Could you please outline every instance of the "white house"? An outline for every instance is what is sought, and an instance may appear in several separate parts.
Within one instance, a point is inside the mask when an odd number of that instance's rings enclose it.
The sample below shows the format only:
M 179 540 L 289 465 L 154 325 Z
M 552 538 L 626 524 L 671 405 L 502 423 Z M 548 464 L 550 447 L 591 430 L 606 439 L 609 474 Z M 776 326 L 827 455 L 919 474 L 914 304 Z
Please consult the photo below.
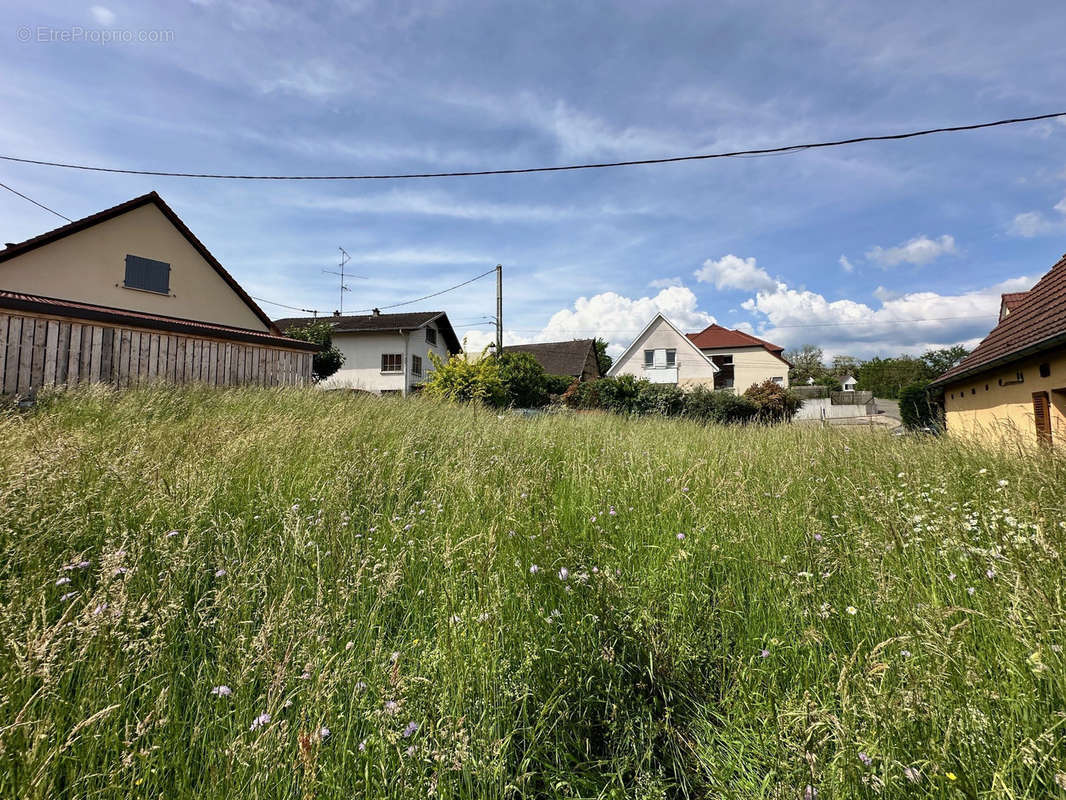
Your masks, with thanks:
M 440 311 L 386 314 L 375 311 L 372 315 L 323 317 L 333 325 L 332 341 L 344 356 L 344 363 L 338 371 L 319 385 L 325 388 L 352 388 L 379 394 L 407 394 L 418 389 L 433 370 L 428 354 L 435 353 L 442 359 L 461 352 L 461 346 L 445 313 Z M 311 322 L 316 318 L 282 318 L 275 323 L 284 331 Z
M 733 389 L 740 394 L 751 386 L 771 381 L 785 388 L 789 386 L 788 372 L 791 365 L 783 356 L 784 348 L 739 330 L 726 328 L 713 323 L 701 332 L 687 335 L 719 368 L 714 385 L 715 389 Z
M 842 378 L 841 380 L 843 391 L 854 392 L 857 386 L 857 380 L 849 374 Z
M 614 362 L 608 373 L 609 378 L 628 374 L 655 383 L 667 383 L 681 386 L 700 385 L 713 386 L 718 367 L 683 333 L 659 312 Z

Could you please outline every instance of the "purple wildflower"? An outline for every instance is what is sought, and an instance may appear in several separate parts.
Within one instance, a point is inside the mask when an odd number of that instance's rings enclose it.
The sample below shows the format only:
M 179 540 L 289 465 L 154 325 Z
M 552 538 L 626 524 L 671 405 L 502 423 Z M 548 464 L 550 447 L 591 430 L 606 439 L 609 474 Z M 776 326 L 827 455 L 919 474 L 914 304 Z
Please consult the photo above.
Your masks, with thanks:
M 540 570 L 539 566 L 535 564 L 532 564 L 529 569 L 530 574 L 537 574 Z
M 771 652 L 767 649 L 762 649 L 760 652 L 760 656 L 761 658 L 765 658 L 769 657 L 770 653 Z
M 561 567 L 558 573 L 558 576 L 561 581 L 566 581 L 569 577 L 569 570 L 565 567 Z
M 410 721 L 404 730 L 402 735 L 406 738 L 409 738 L 417 731 L 419 727 L 417 723 L 413 721 Z
M 67 577 L 61 577 L 55 581 L 55 585 L 58 586 L 68 584 L 72 581 Z
M 873 762 L 872 758 L 864 752 L 859 752 L 858 755 L 859 760 L 867 767 L 871 766 Z
M 271 722 L 271 714 L 264 712 L 254 719 L 250 727 L 250 731 L 254 731 L 261 727 L 265 726 Z
M 220 685 L 211 689 L 210 694 L 215 695 L 221 697 L 227 697 L 232 695 L 232 689 L 226 685 Z

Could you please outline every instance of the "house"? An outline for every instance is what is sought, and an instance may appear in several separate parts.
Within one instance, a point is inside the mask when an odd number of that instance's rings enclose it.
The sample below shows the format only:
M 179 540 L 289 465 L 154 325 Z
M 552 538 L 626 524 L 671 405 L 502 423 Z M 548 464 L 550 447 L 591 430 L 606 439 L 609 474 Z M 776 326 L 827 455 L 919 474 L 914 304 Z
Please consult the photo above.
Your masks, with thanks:
M 442 360 L 461 352 L 460 344 L 446 314 L 440 311 L 383 314 L 376 309 L 369 315 L 323 317 L 332 324 L 332 341 L 345 357 L 340 370 L 319 385 L 325 388 L 353 388 L 378 394 L 407 394 L 418 390 L 432 371 L 429 353 L 436 353 Z M 314 321 L 313 317 L 276 319 L 276 325 L 284 331 Z
M 568 341 L 517 345 L 510 345 L 503 348 L 503 353 L 528 353 L 534 357 L 547 374 L 574 378 L 582 382 L 602 377 L 594 339 L 580 339 Z
M 298 385 L 310 382 L 314 345 L 284 337 L 275 325 L 157 193 L 150 193 L 0 250 L 0 394 L 33 395 L 40 387 L 99 382 L 122 386 L 145 381 L 200 382 L 215 385 Z
M 688 338 L 695 343 L 702 353 L 710 358 L 720 370 L 716 373 L 714 389 L 733 389 L 741 393 L 754 384 L 761 384 L 768 380 L 787 388 L 789 384 L 788 371 L 792 365 L 782 356 L 784 348 L 739 330 L 725 328 L 714 323 L 698 333 L 688 334 Z
M 931 385 L 937 394 L 942 393 L 948 434 L 982 442 L 1017 441 L 1047 444 L 1066 442 L 1066 259 L 1065 255 L 1028 292 L 1003 295 L 999 323 L 962 362 L 933 381 Z
M 850 392 L 856 391 L 857 385 L 857 379 L 848 373 L 841 379 L 841 383 L 843 391 Z
M 662 314 L 658 313 L 614 362 L 608 373 L 609 378 L 628 374 L 655 383 L 669 383 L 684 387 L 698 385 L 713 386 L 720 368 L 697 345 Z

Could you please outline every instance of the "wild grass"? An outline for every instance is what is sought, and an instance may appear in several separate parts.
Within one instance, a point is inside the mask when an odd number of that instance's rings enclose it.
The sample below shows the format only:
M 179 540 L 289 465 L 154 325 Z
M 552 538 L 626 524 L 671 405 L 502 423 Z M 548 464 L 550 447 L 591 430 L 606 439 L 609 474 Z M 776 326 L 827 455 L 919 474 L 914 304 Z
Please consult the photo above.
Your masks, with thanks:
M 25 798 L 820 797 L 1048 798 L 1066 792 L 1066 686 L 1062 554 L 1066 531 L 1066 464 L 1045 454 L 992 454 L 948 441 L 819 428 L 725 428 L 596 414 L 523 418 L 471 408 L 309 391 L 147 389 L 116 394 L 101 389 L 52 398 L 32 412 L 0 415 L 0 797 Z

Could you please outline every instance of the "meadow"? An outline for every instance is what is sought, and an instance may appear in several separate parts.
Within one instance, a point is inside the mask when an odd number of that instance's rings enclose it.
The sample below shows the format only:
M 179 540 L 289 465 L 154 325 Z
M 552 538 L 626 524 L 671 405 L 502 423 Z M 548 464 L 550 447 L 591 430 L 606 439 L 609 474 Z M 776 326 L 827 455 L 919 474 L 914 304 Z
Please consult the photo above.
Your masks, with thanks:
M 863 798 L 1046 798 L 1066 795 L 1066 686 L 1063 546 L 1066 541 L 1066 461 L 1044 453 L 981 451 L 948 440 L 839 429 L 699 426 L 685 420 L 570 413 L 527 418 L 468 407 L 298 390 L 94 390 L 46 398 L 31 412 L 0 411 L 0 798 Z

